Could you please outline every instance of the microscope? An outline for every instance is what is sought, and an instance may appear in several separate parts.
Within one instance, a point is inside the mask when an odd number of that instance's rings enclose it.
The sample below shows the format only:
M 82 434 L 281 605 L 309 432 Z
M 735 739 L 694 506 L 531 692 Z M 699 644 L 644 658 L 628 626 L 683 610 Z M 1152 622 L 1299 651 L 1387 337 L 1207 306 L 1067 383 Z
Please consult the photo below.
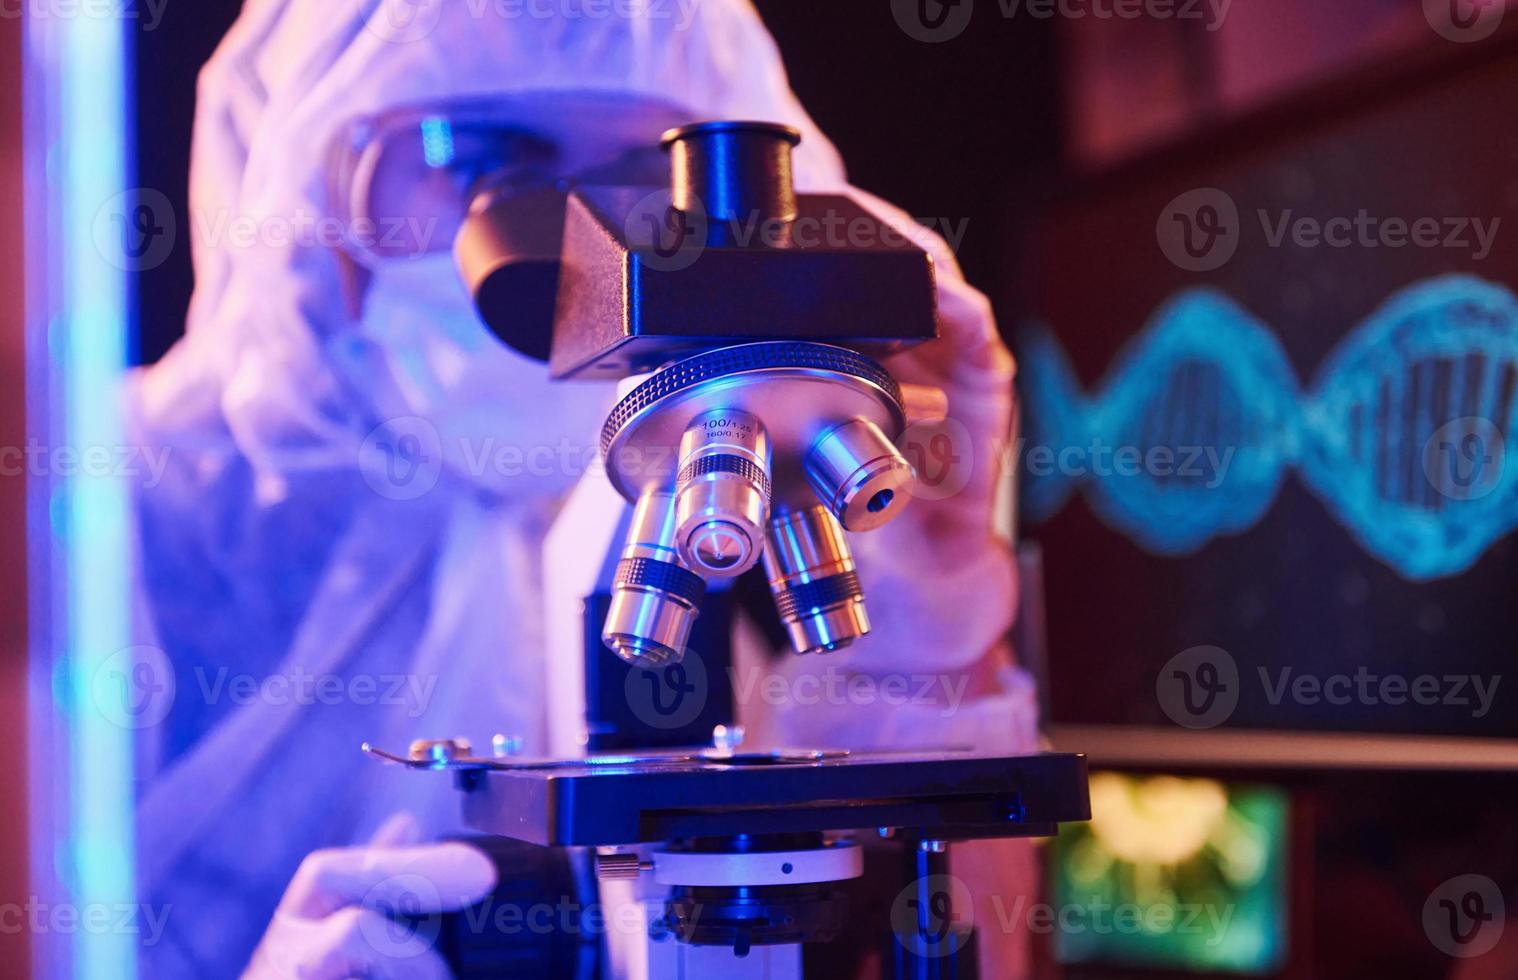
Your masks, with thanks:
M 911 503 L 915 471 L 897 446 L 909 423 L 943 416 L 943 392 L 900 385 L 877 360 L 937 337 L 936 290 L 932 257 L 846 196 L 797 194 L 791 170 L 797 130 L 766 122 L 720 121 L 681 126 L 662 135 L 669 175 L 661 182 L 482 191 L 456 238 L 455 256 L 483 321 L 510 347 L 547 362 L 555 379 L 619 379 L 618 398 L 599 435 L 606 476 L 627 504 L 622 536 L 585 608 L 586 754 L 576 759 L 522 759 L 504 738 L 486 755 L 457 740 L 415 742 L 404 756 L 364 748 L 391 763 L 454 774 L 468 824 L 494 841 L 504 887 L 595 896 L 603 926 L 556 930 L 554 937 L 441 937 L 459 977 L 525 975 L 788 980 L 839 974 L 837 943 L 871 946 L 886 977 L 946 979 L 976 977 L 974 938 L 947 867 L 951 841 L 1053 835 L 1060 823 L 1089 818 L 1084 757 L 1052 753 L 999 759 L 952 751 L 870 754 L 819 746 L 746 753 L 727 689 L 717 683 L 690 716 L 651 727 L 627 709 L 640 680 L 678 692 L 691 669 L 719 679 L 731 658 L 725 616 L 735 579 L 760 566 L 783 634 L 795 655 L 820 656 L 846 648 L 872 628 L 849 537 L 886 526 Z M 884 855 L 895 898 L 862 923 L 859 886 Z

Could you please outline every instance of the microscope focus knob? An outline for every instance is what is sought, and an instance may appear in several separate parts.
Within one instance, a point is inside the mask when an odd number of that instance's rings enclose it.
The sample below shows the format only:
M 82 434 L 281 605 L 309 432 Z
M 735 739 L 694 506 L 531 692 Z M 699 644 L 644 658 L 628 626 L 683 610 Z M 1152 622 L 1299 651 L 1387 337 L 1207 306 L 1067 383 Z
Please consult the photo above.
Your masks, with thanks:
M 595 868 L 597 879 L 603 881 L 625 881 L 636 880 L 642 872 L 653 869 L 651 863 L 642 860 L 637 853 L 603 852 L 596 855 Z

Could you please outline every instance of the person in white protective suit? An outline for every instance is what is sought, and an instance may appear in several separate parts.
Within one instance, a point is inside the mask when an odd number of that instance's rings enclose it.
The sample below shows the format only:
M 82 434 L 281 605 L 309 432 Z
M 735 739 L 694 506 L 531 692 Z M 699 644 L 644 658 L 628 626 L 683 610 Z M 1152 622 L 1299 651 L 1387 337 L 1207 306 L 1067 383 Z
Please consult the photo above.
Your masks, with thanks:
M 164 652 L 176 682 L 162 721 L 142 732 L 138 815 L 140 901 L 171 908 L 163 938 L 142 952 L 145 977 L 446 977 L 442 960 L 381 928 L 386 884 L 416 873 L 435 885 L 439 907 L 461 907 L 492 889 L 494 868 L 468 845 L 424 843 L 462 830 L 452 780 L 375 764 L 357 752 L 363 740 L 401 751 L 414 737 L 520 735 L 528 755 L 566 750 L 548 706 L 552 675 L 580 657 L 580 600 L 590 589 L 623 505 L 584 457 L 613 399 L 605 384 L 549 383 L 545 367 L 507 350 L 477 320 L 444 241 L 414 236 L 401 258 L 365 242 L 284 232 L 350 212 L 330 149 L 394 109 L 496 102 L 585 169 L 654 137 L 669 122 L 722 118 L 776 120 L 802 129 L 796 180 L 803 193 L 846 188 L 841 160 L 790 93 L 776 48 L 747 0 L 609 5 L 603 16 L 545 16 L 528 6 L 352 0 L 251 0 L 201 76 L 190 189 L 196 285 L 185 338 L 158 364 L 134 376 L 128 392 L 135 441 L 171 451 L 165 479 L 138 497 L 137 640 Z M 965 284 L 944 244 L 935 239 L 944 338 L 889 364 L 901 380 L 942 384 L 962 433 L 960 492 L 917 501 L 894 526 L 854 539 L 876 632 L 842 656 L 779 660 L 790 691 L 805 672 L 941 678 L 952 698 L 747 698 L 739 709 L 758 740 L 856 748 L 964 744 L 992 754 L 1035 749 L 1031 687 L 1002 644 L 1016 603 L 1013 562 L 992 521 L 1011 413 L 1012 367 L 983 297 Z M 954 869 L 977 893 L 982 946 L 1000 978 L 1024 973 L 1016 926 L 999 920 L 1031 878 L 1029 851 L 1012 844 L 963 847 Z M 418 440 L 401 462 L 423 472 L 397 474 L 389 437 L 402 429 Z M 498 465 L 500 447 L 554 461 L 550 466 Z M 903 228 L 908 218 L 857 191 L 848 191 Z M 620 107 L 616 126 L 596 123 L 608 104 Z M 212 234 L 236 221 L 260 234 Z M 416 207 L 438 206 L 435 186 Z M 459 143 L 449 153 L 491 152 Z

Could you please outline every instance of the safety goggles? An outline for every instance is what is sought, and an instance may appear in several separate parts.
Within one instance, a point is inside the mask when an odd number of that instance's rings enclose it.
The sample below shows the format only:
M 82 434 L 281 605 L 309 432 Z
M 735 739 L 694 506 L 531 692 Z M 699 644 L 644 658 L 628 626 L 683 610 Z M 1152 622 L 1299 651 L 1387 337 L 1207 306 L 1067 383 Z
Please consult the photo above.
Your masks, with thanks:
M 664 130 L 691 121 L 691 114 L 668 103 L 633 95 L 592 92 L 553 92 L 470 99 L 430 105 L 401 107 L 350 121 L 340 131 L 330 151 L 329 186 L 331 217 L 348 252 L 363 264 L 448 251 L 474 197 L 484 191 L 562 189 L 578 184 L 661 184 L 667 181 L 668 164 L 657 144 Z

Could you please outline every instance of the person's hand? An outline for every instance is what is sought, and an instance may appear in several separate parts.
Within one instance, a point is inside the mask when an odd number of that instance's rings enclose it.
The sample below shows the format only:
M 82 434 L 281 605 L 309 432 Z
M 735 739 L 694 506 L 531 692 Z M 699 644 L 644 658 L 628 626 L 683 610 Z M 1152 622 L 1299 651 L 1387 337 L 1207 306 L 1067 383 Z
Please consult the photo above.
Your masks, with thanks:
M 359 977 L 380 980 L 448 980 L 451 971 L 431 946 L 425 924 L 417 928 L 392 918 L 390 913 L 422 915 L 465 909 L 494 890 L 497 875 L 494 864 L 481 851 L 460 842 L 418 846 L 419 831 L 413 819 L 403 813 L 387 823 L 367 846 L 317 851 L 306 857 L 289 886 L 242 980 L 346 980 Z
M 947 420 L 910 425 L 900 444 L 903 453 L 918 471 L 917 491 L 902 517 L 880 530 L 851 536 L 875 628 L 851 667 L 869 672 L 930 669 L 963 670 L 980 662 L 1001 643 L 1011 623 L 1017 597 L 1014 565 L 1008 541 L 994 532 L 998 502 L 1010 507 L 1010 500 L 1002 497 L 1012 436 L 1014 361 L 998 334 L 988 299 L 965 282 L 946 243 L 891 205 L 856 191 L 861 202 L 935 256 L 941 337 L 885 362 L 899 382 L 942 388 L 947 396 Z

